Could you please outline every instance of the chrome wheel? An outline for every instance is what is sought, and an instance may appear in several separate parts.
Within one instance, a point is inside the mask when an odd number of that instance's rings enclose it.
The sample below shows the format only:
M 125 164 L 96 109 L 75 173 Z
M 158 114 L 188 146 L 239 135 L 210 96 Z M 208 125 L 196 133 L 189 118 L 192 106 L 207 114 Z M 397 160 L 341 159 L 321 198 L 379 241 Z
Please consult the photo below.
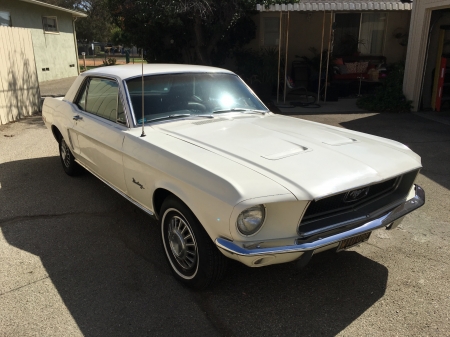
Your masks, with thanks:
M 160 214 L 162 214 L 160 220 L 162 241 L 165 255 L 173 273 L 176 279 L 188 286 L 197 289 L 204 289 L 218 280 L 224 275 L 226 269 L 227 259 L 218 249 L 191 210 L 180 200 L 174 196 L 168 196 L 162 204 Z
M 187 224 L 184 219 L 178 216 L 174 215 L 171 219 L 167 227 L 167 235 L 171 251 L 175 259 L 179 266 L 185 270 L 191 269 L 196 266 L 197 258 L 197 245 L 193 234 L 190 227 Z
M 63 138 L 60 143 L 60 153 L 62 160 L 63 164 L 68 168 L 70 167 L 71 163 L 71 153 L 67 145 L 64 140 Z

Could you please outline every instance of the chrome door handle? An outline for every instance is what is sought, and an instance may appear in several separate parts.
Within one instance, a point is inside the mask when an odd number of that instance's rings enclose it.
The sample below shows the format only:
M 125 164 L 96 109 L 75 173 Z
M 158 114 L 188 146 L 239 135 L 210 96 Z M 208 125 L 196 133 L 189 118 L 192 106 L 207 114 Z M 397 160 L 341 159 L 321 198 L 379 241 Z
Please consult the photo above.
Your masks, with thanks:
M 73 117 L 73 120 L 78 121 L 78 120 L 82 120 L 84 118 L 78 115 L 77 115 Z

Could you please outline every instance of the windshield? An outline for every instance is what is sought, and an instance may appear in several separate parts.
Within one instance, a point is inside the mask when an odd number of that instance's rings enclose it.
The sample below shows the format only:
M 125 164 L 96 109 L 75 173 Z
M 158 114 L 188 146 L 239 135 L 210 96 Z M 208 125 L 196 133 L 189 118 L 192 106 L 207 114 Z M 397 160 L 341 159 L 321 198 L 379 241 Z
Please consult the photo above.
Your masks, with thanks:
M 267 111 L 267 109 L 261 102 L 236 75 L 230 74 L 204 73 L 186 73 L 184 74 L 172 74 L 144 76 L 144 122 L 180 116 L 201 115 L 210 115 L 214 113 L 222 113 L 235 110 L 239 111 L 254 110 L 260 110 Z M 142 124 L 142 79 L 138 77 L 126 81 L 136 121 Z

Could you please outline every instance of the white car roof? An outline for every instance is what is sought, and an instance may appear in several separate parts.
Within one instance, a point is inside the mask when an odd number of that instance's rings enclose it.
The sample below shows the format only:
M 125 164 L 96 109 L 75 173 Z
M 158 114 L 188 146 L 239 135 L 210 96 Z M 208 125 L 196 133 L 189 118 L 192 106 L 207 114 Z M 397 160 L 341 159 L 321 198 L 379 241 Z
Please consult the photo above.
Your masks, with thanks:
M 179 73 L 187 73 L 191 72 L 202 73 L 224 73 L 235 74 L 228 70 L 220 68 L 205 66 L 181 64 L 144 64 L 144 75 L 162 74 Z M 81 75 L 113 75 L 122 79 L 122 80 L 142 75 L 142 64 L 129 64 L 127 65 L 107 66 L 96 68 L 85 72 Z

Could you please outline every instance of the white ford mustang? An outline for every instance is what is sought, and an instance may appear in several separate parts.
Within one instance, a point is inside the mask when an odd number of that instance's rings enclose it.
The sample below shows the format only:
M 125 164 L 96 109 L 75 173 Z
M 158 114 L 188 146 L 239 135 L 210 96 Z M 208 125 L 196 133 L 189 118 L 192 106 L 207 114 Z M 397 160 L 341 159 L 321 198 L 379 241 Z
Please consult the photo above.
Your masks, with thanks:
M 235 259 L 252 268 L 297 260 L 300 265 L 306 264 L 315 253 L 331 249 L 339 251 L 368 240 L 371 232 L 378 228 L 394 229 L 405 215 L 424 204 L 425 192 L 414 181 L 421 167 L 421 158 L 401 143 L 374 136 L 271 113 L 238 76 L 227 70 L 202 66 L 150 64 L 145 66 L 141 77 L 141 65 L 104 67 L 85 72 L 78 77 L 64 98 L 46 98 L 43 107 L 43 119 L 58 141 L 63 169 L 69 175 L 76 175 L 82 166 L 119 193 L 159 221 L 165 254 L 176 278 L 194 288 L 205 288 L 223 276 L 228 258 Z

